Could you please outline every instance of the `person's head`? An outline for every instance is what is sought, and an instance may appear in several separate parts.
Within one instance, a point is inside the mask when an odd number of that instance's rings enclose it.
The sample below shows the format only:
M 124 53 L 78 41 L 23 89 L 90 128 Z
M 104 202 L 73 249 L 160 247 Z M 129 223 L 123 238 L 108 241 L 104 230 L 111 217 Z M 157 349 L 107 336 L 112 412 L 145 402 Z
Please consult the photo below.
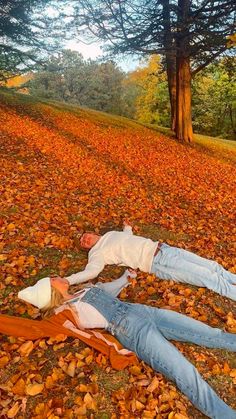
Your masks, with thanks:
M 41 308 L 41 313 L 43 318 L 49 317 L 53 315 L 56 308 L 60 307 L 65 301 L 65 299 L 61 292 L 56 288 L 55 289 L 52 285 L 51 290 L 51 298 L 47 305 Z
M 82 234 L 80 238 L 80 246 L 83 248 L 88 250 L 92 248 L 97 242 L 100 238 L 101 236 L 93 232 L 86 232 Z
M 33 286 L 25 288 L 18 293 L 18 297 L 23 300 L 35 306 L 41 310 L 43 317 L 51 315 L 55 309 L 64 303 L 70 297 L 68 293 L 69 284 L 67 280 L 63 278 L 51 278 L 47 277 L 40 280 Z

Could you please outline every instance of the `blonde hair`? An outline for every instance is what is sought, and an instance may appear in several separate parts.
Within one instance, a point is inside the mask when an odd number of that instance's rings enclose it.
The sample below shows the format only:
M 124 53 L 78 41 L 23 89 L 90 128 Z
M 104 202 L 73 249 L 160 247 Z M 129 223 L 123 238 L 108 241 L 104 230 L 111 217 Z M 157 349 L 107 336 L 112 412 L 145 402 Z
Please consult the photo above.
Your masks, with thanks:
M 44 319 L 53 315 L 56 308 L 60 306 L 67 301 L 58 289 L 52 286 L 51 289 L 51 300 L 45 307 L 41 308 L 41 314 Z M 80 284 L 73 288 L 77 291 L 87 288 L 92 285 L 92 283 L 88 283 L 86 284 Z
M 54 314 L 54 310 L 65 302 L 65 300 L 59 290 L 53 287 L 51 287 L 51 300 L 46 306 L 41 309 L 41 313 L 43 318 L 49 317 L 53 315 Z

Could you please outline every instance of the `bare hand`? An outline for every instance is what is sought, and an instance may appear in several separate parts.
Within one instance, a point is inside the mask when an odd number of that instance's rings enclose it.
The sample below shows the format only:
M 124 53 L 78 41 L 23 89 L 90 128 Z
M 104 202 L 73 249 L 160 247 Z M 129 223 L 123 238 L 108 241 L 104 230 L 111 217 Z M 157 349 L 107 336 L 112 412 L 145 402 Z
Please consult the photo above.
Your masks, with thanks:
M 127 276 L 128 281 L 133 288 L 136 286 L 137 282 L 136 277 L 137 277 L 137 273 L 136 270 L 132 269 L 133 268 L 128 268 L 126 272 L 127 272 L 128 276 L 128 278 Z
M 125 220 L 123 221 L 123 225 L 124 227 L 128 226 L 132 227 L 132 225 L 130 221 L 129 220 Z
M 128 271 L 132 274 L 132 276 L 136 277 L 137 275 L 137 271 L 135 269 L 129 268 L 128 267 Z

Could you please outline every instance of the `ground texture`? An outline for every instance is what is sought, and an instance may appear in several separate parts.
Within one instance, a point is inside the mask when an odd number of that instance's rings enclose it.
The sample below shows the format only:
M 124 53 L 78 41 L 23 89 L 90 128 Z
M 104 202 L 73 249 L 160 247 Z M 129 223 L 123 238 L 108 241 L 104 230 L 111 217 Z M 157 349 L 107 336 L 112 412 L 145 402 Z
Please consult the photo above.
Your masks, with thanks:
M 1 95 L 0 114 L 0 299 L 1 313 L 36 318 L 37 311 L 17 300 L 17 293 L 22 287 L 34 284 L 40 278 L 52 274 L 68 275 L 84 268 L 87 255 L 79 249 L 78 238 L 80 231 L 94 229 L 102 233 L 112 229 L 121 229 L 123 219 L 128 219 L 134 224 L 136 233 L 193 251 L 205 257 L 216 260 L 232 272 L 236 271 L 236 148 L 210 141 L 192 145 L 181 144 L 171 138 L 125 119 L 57 104 L 41 103 L 20 95 L 14 96 L 5 93 Z M 44 339 L 34 342 L 3 336 L 0 341 L 0 410 L 3 418 L 92 418 L 96 419 L 135 418 L 181 419 L 203 417 L 177 389 L 174 385 L 142 362 L 121 372 L 114 371 L 104 356 L 74 339 Z M 236 303 L 207 290 L 154 279 L 152 275 L 139 273 L 137 280 L 120 296 L 124 300 L 144 303 L 177 311 L 207 323 L 236 333 Z M 178 348 L 198 369 L 204 377 L 227 403 L 236 409 L 236 354 L 220 350 L 210 350 L 192 345 L 173 342 Z M 123 271 L 119 268 L 111 267 L 105 269 L 100 279 L 106 282 L 116 277 Z

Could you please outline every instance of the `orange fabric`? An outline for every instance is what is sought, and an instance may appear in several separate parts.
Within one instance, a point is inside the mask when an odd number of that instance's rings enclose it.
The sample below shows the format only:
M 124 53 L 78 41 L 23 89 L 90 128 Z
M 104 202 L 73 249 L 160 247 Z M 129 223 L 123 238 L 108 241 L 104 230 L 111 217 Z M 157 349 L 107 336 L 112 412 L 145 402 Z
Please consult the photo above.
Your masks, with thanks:
M 0 333 L 10 336 L 23 337 L 27 339 L 33 340 L 46 337 L 54 337 L 61 334 L 78 338 L 78 335 L 72 331 L 62 326 L 66 320 L 70 320 L 73 324 L 74 322 L 73 316 L 69 310 L 64 310 L 64 311 L 47 319 L 39 320 L 34 320 L 11 316 L 4 315 L 0 315 Z M 137 359 L 135 354 L 124 355 L 117 353 L 114 347 L 110 347 L 106 343 L 94 336 L 87 338 L 80 335 L 79 339 L 88 345 L 94 348 L 105 355 L 109 356 L 111 364 L 113 368 L 119 370 L 123 369 L 129 365 L 135 364 Z M 121 344 L 110 334 L 100 330 L 100 331 L 108 340 L 116 342 L 118 348 L 122 348 Z

